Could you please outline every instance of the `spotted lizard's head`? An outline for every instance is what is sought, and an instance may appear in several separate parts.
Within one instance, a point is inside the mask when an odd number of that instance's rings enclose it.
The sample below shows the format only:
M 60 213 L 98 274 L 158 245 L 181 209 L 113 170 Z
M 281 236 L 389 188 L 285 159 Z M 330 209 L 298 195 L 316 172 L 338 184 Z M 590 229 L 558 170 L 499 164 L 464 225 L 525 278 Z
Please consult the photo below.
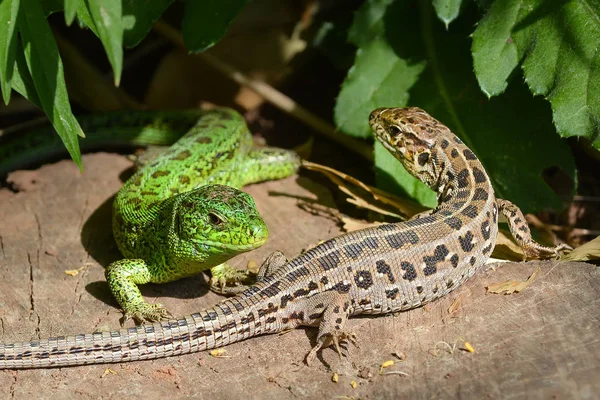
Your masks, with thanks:
M 192 261 L 204 261 L 208 258 L 212 261 L 218 261 L 222 258 L 229 258 L 234 255 L 257 248 L 264 244 L 268 237 L 268 230 L 256 207 L 254 200 L 250 195 L 232 187 L 214 184 L 204 186 L 182 194 L 178 195 L 173 208 L 173 220 L 170 237 L 176 244 L 175 257 Z
M 435 143 L 440 137 L 442 133 L 449 132 L 448 128 L 421 109 L 416 107 L 406 108 L 379 108 L 371 112 L 369 122 L 375 136 L 383 145 L 389 151 L 395 156 L 412 175 L 429 184 L 435 181 L 432 152 L 435 151 Z

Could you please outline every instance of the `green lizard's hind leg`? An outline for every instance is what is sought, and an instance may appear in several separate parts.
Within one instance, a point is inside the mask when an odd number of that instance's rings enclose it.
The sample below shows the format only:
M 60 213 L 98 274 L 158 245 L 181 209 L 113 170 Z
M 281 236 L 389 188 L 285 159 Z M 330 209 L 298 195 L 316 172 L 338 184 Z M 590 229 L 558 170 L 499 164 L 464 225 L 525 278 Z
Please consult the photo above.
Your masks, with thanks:
M 535 259 L 558 258 L 561 252 L 567 252 L 573 249 L 565 244 L 560 244 L 554 247 L 544 246 L 540 244 L 533 239 L 525 217 L 519 208 L 511 202 L 503 199 L 496 199 L 498 211 L 507 221 L 512 235 L 523 250 L 526 259 Z
M 239 270 L 230 266 L 226 262 L 210 269 L 211 273 L 210 285 L 210 289 L 215 292 L 224 295 L 234 295 L 246 289 L 250 285 L 254 283 L 254 280 L 250 272 L 246 270 Z
M 151 274 L 145 261 L 140 259 L 125 259 L 113 263 L 108 266 L 105 271 L 105 276 L 109 285 L 111 292 L 122 308 L 125 315 L 125 320 L 132 318 L 139 323 L 157 321 L 172 315 L 160 304 L 150 304 L 145 301 L 137 286 L 139 284 L 144 284 L 151 281 Z
M 264 279 L 264 277 L 272 275 L 278 268 L 286 264 L 288 260 L 283 253 L 279 251 L 275 251 L 268 256 L 262 264 L 256 276 L 255 282 L 251 277 L 251 273 L 233 268 L 225 263 L 211 269 L 211 290 L 223 295 L 234 295 L 243 292 L 251 285 Z
M 316 357 L 319 350 L 333 345 L 341 358 L 342 354 L 339 344 L 348 340 L 357 346 L 356 336 L 345 329 L 345 325 L 350 314 L 350 301 L 349 296 L 335 292 L 329 291 L 312 296 L 307 300 L 311 303 L 306 306 L 305 315 L 309 315 L 312 318 L 316 320 L 311 323 L 319 323 L 319 331 L 317 337 L 317 343 L 308 354 L 306 358 L 307 365 L 310 365 Z
M 281 179 L 290 176 L 296 172 L 300 166 L 301 160 L 299 156 L 293 151 L 270 147 L 258 147 L 250 150 L 247 156 L 246 161 L 243 166 L 244 181 L 244 185 L 263 181 Z

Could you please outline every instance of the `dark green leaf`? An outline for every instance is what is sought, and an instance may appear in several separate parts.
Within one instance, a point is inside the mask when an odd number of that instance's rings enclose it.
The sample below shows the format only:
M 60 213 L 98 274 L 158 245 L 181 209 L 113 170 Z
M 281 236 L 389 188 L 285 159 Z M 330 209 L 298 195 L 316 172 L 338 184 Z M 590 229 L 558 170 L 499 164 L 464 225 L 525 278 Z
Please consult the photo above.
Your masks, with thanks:
M 114 82 L 116 86 L 119 86 L 122 71 L 123 53 L 123 31 L 122 8 L 121 0 L 86 0 L 88 10 L 91 17 L 96 28 L 94 32 L 98 34 L 114 72 Z
M 83 4 L 82 0 L 65 0 L 64 3 L 64 9 L 65 21 L 67 25 L 71 25 L 76 15 L 78 8 Z
M 64 7 L 64 1 L 66 0 L 40 0 L 39 2 L 41 3 L 43 10 L 43 12 L 46 17 L 56 12 L 62 11 Z
M 527 84 L 533 94 L 546 96 L 552 106 L 554 122 L 559 133 L 564 137 L 579 136 L 589 138 L 595 147 L 600 149 L 600 97 L 596 90 L 600 85 L 599 43 L 600 39 L 600 4 L 596 1 L 570 0 L 557 2 L 536 0 L 503 0 L 493 2 L 489 10 L 473 34 L 473 55 L 475 71 L 482 90 L 490 96 L 502 93 L 507 86 L 507 82 L 514 69 L 520 64 Z
M 125 46 L 130 47 L 134 47 L 147 35 L 153 24 L 163 13 L 174 0 L 155 0 L 151 1 L 143 0 L 123 0 L 123 13 L 124 41 Z
M 0 84 L 5 105 L 9 103 L 11 94 L 12 82 L 15 60 L 15 53 L 17 37 L 17 31 L 14 29 L 17 24 L 17 20 L 20 3 L 19 0 L 2 0 L 0 3 Z
M 185 12 L 182 24 L 182 31 L 186 47 L 193 53 L 202 52 L 215 44 L 226 32 L 228 27 L 238 13 L 247 4 L 249 0 L 231 0 L 227 1 L 217 0 L 206 0 L 202 1 L 192 0 L 185 0 Z
M 34 83 L 28 68 L 23 49 L 20 42 L 17 39 L 16 52 L 16 62 L 14 66 L 14 72 L 12 82 L 13 89 L 41 109 L 43 109 L 42 104 L 37 94 Z
M 575 182 L 575 166 L 568 148 L 555 132 L 551 123 L 550 111 L 542 99 L 531 97 L 524 85 L 515 85 L 504 95 L 490 101 L 481 92 L 471 69 L 468 33 L 472 25 L 467 19 L 462 25 L 454 26 L 450 34 L 437 20 L 431 7 L 425 2 L 405 2 L 391 3 L 385 11 L 378 41 L 387 41 L 389 50 L 368 56 L 374 46 L 384 47 L 370 42 L 360 48 L 355 65 L 349 74 L 336 105 L 336 115 L 345 115 L 349 119 L 351 114 L 364 116 L 366 122 L 350 124 L 343 120 L 343 132 L 351 128 L 354 136 L 364 136 L 367 116 L 374 106 L 403 106 L 408 104 L 421 107 L 449 126 L 480 158 L 491 178 L 498 196 L 514 201 L 527 212 L 553 207 L 560 208 L 563 202 L 543 180 L 541 175 L 548 168 L 558 167 Z M 428 205 L 432 195 L 422 193 L 412 179 L 405 179 L 401 174 L 401 164 L 376 147 L 375 152 L 378 184 L 388 189 L 392 180 L 398 180 L 404 191 L 415 194 L 421 203 Z M 380 65 L 398 65 L 401 61 L 415 69 L 412 88 L 384 80 L 385 73 L 375 68 L 363 69 L 361 59 L 370 57 Z M 363 105 L 359 106 L 342 96 L 347 87 L 360 80 L 372 83 L 354 91 L 351 96 L 358 99 L 381 99 L 376 102 L 362 101 Z M 364 34 L 373 36 L 373 29 L 368 29 Z
M 44 16 L 43 11 L 38 0 L 22 0 L 22 8 L 19 14 L 18 27 L 23 45 L 25 60 L 42 107 L 76 164 L 82 169 L 81 158 L 78 142 L 77 135 L 83 136 L 83 133 L 71 110 L 64 78 L 63 67 L 52 32 Z M 21 77 L 23 77 L 21 65 L 17 62 Z

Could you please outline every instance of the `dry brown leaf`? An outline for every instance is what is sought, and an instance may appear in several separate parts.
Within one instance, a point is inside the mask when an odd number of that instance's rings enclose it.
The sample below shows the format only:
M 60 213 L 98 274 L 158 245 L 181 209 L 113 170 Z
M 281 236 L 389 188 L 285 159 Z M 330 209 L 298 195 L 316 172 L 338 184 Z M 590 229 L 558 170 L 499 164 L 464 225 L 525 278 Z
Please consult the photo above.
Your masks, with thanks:
M 508 232 L 503 230 L 499 230 L 497 238 L 495 247 L 492 253 L 492 257 L 505 260 L 520 261 L 524 260 L 525 256 L 522 250 L 511 238 L 511 234 Z
M 564 254 L 560 257 L 560 261 L 588 261 L 593 260 L 600 259 L 600 235 L 594 239 L 575 249 L 572 252 Z
M 340 219 L 342 223 L 342 229 L 346 232 L 350 232 L 371 227 L 377 226 L 383 224 L 380 222 L 371 222 L 364 220 L 355 219 L 347 216 L 342 216 Z
M 322 173 L 338 186 L 339 189 L 351 197 L 347 201 L 360 207 L 372 210 L 382 214 L 392 216 L 401 219 L 405 219 L 428 209 L 411 200 L 401 198 L 366 184 L 351 176 L 326 166 L 306 161 L 303 161 L 304 168 Z
M 525 281 L 509 280 L 499 283 L 495 284 L 491 284 L 487 286 L 487 292 L 489 293 L 500 294 L 504 292 L 504 294 L 508 295 L 513 293 L 517 293 L 522 291 L 531 284 L 541 269 L 539 268 Z
M 454 299 L 451 305 L 448 309 L 448 313 L 451 314 L 452 314 L 459 310 L 461 306 L 461 301 L 460 297 L 458 297 Z

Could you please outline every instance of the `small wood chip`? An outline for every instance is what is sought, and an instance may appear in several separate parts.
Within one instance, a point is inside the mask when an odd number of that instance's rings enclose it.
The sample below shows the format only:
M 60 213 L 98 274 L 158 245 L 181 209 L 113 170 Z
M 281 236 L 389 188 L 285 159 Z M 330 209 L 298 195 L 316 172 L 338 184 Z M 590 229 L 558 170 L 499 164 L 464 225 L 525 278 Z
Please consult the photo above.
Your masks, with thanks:
M 451 314 L 455 313 L 456 312 L 460 309 L 461 305 L 461 301 L 460 297 L 456 297 L 453 301 L 451 305 L 448 309 L 448 313 Z
M 357 382 L 354 380 L 353 379 L 350 383 L 351 387 L 354 389 L 358 386 Z
M 381 374 L 385 368 L 388 368 L 394 365 L 396 363 L 392 360 L 389 360 L 385 361 L 381 364 L 379 373 Z
M 471 353 L 475 352 L 475 350 L 472 345 L 468 342 L 465 341 L 464 343 L 464 347 L 467 351 Z
M 339 379 L 338 373 L 334 373 L 332 377 L 332 382 L 337 383 L 338 383 Z
M 227 351 L 228 350 L 220 348 L 222 349 L 216 349 L 209 352 L 209 353 L 212 357 L 219 358 L 227 358 L 232 356 L 228 355 L 227 356 Z
M 102 378 L 110 374 L 114 375 L 118 375 L 116 374 L 118 373 L 113 370 L 109 368 L 106 368 L 104 372 L 101 377 Z

